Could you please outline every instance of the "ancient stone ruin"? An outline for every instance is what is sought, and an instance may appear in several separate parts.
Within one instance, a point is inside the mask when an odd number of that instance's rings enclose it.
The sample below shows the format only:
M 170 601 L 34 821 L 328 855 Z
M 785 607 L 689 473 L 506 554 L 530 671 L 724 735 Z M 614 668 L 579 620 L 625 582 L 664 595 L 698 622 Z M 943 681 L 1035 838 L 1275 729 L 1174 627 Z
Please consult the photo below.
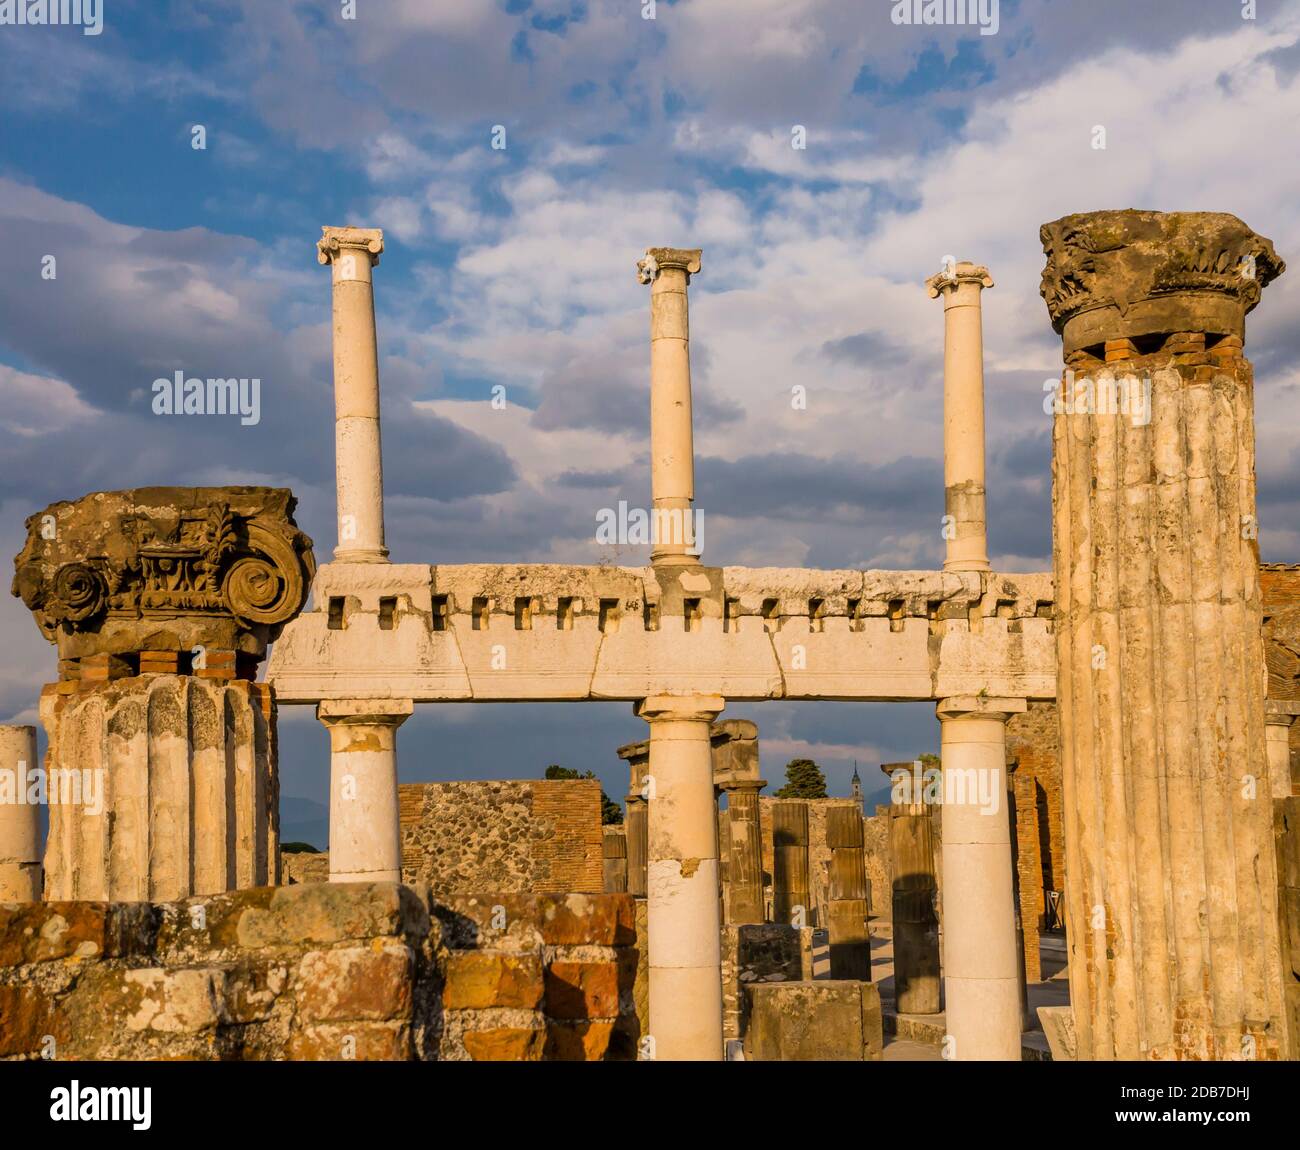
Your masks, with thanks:
M 377 229 L 326 228 L 317 249 L 333 280 L 338 546 L 319 570 L 286 490 L 157 488 L 94 494 L 32 515 L 13 586 L 58 651 L 58 678 L 41 692 L 49 787 L 85 785 L 97 801 L 50 801 L 50 835 L 40 855 L 36 803 L 0 806 L 0 1057 L 179 1057 L 367 1059 L 880 1059 L 887 1035 L 928 1035 L 951 1061 L 1021 1060 L 1049 949 L 1068 956 L 1068 1002 L 1040 1012 L 1053 1059 L 1296 1059 L 1300 1047 L 1300 807 L 1292 719 L 1300 709 L 1300 581 L 1291 567 L 1258 564 L 1251 365 L 1244 355 L 1245 317 L 1284 266 L 1269 243 L 1230 214 L 1123 211 L 1070 216 L 1045 226 L 1042 293 L 1065 354 L 1053 436 L 1053 572 L 993 572 L 987 550 L 981 297 L 994 283 L 986 267 L 953 261 L 924 284 L 944 304 L 945 563 L 936 572 L 708 567 L 690 524 L 695 493 L 687 294 L 702 251 L 651 247 L 636 268 L 649 293 L 653 549 L 648 567 L 391 564 L 386 547 L 373 277 L 385 244 Z M 398 730 L 417 705 L 451 702 L 624 700 L 646 724 L 646 740 L 619 749 L 630 779 L 622 828 L 600 828 L 600 785 L 576 780 L 397 785 Z M 763 795 L 757 725 L 724 717 L 728 703 L 774 700 L 930 701 L 942 735 L 940 765 L 885 764 L 890 780 L 914 780 L 877 814 L 852 799 L 785 800 Z M 277 826 L 276 707 L 312 705 L 330 735 L 329 855 L 281 857 Z M 5 767 L 36 765 L 33 729 L 0 730 Z M 873 981 L 873 946 L 892 945 L 891 987 Z

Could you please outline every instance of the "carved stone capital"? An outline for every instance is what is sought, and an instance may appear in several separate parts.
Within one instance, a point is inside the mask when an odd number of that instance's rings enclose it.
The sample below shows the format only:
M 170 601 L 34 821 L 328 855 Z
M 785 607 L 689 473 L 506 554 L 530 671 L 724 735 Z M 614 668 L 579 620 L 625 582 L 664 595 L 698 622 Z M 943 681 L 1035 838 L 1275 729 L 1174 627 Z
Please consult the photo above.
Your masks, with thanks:
M 725 708 L 725 700 L 719 696 L 661 696 L 649 696 L 636 704 L 634 710 L 637 715 L 652 725 L 657 722 L 691 722 L 712 723 Z M 708 731 L 703 734 L 708 737 Z
M 296 500 L 288 490 L 261 487 L 159 488 L 93 493 L 77 501 L 56 503 L 27 519 L 27 542 L 16 559 L 12 593 L 24 601 L 45 637 L 58 645 L 60 659 L 71 662 L 91 656 L 126 657 L 147 651 L 192 653 L 195 649 L 234 652 L 260 659 L 281 628 L 302 609 L 316 568 L 310 542 L 291 517 Z
M 378 265 L 380 255 L 384 249 L 383 233 L 382 229 L 322 226 L 322 237 L 317 244 L 319 264 L 329 264 L 342 251 L 365 252 L 371 260 L 372 265 Z
M 941 295 L 944 291 L 953 290 L 964 284 L 974 284 L 982 288 L 993 288 L 994 282 L 987 268 L 967 261 L 959 261 L 949 267 L 943 269 L 926 280 L 927 293 L 930 298 L 935 298 Z
M 680 249 L 664 247 L 646 248 L 646 256 L 637 263 L 638 281 L 643 284 L 651 284 L 663 269 L 677 269 L 685 272 L 688 284 L 691 275 L 700 273 L 702 249 Z
M 1271 242 L 1255 233 L 1238 218 L 1227 213 L 1123 210 L 1075 214 L 1044 225 L 1039 232 L 1047 258 L 1040 288 L 1056 331 L 1063 336 L 1066 354 L 1113 340 L 1185 332 L 1244 337 L 1244 317 L 1259 301 L 1262 289 L 1286 269 Z

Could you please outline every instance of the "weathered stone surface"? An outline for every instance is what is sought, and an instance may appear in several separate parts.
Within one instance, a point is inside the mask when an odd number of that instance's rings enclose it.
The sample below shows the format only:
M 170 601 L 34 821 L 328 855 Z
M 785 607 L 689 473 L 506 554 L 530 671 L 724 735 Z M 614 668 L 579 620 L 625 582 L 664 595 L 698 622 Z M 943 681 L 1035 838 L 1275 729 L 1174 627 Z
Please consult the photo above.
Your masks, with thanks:
M 1096 211 L 1067 216 L 1041 227 L 1040 234 L 1048 259 L 1040 288 L 1056 331 L 1063 336 L 1065 354 L 1113 340 L 1183 332 L 1244 336 L 1244 316 L 1259 303 L 1261 289 L 1286 269 L 1270 241 L 1255 233 L 1238 218 L 1223 212 Z
M 340 948 L 304 955 L 299 967 L 298 1003 L 300 1016 L 307 1021 L 381 1020 L 410 1011 L 412 991 L 413 955 L 407 947 L 375 939 L 375 946 Z
M 534 1009 L 541 1005 L 544 989 L 542 965 L 538 955 L 469 951 L 452 953 L 447 961 L 447 981 L 443 1004 L 448 1009 L 480 1009 L 502 1007 Z
M 31 609 L 44 636 L 58 644 L 60 660 L 75 661 L 96 655 L 138 655 L 139 651 L 190 652 L 196 647 L 242 653 L 260 659 L 280 628 L 303 607 L 315 568 L 310 541 L 293 522 L 294 497 L 288 490 L 256 487 L 188 488 L 163 487 L 95 493 L 76 501 L 56 503 L 27 519 L 28 541 L 15 560 L 13 591 Z
M 546 1045 L 547 1031 L 542 1027 L 512 1028 L 503 1027 L 470 1032 L 464 1034 L 464 1043 L 473 1061 L 541 1061 Z
M 556 960 L 548 965 L 545 981 L 546 1010 L 548 1017 L 561 1020 L 613 1018 L 619 1013 L 619 971 L 615 962 L 592 962 Z
M 821 980 L 781 984 L 757 984 L 750 987 L 751 1009 L 746 1046 L 746 1059 L 756 1061 L 845 1061 L 880 1060 L 883 1044 L 878 992 L 872 984 L 853 981 Z

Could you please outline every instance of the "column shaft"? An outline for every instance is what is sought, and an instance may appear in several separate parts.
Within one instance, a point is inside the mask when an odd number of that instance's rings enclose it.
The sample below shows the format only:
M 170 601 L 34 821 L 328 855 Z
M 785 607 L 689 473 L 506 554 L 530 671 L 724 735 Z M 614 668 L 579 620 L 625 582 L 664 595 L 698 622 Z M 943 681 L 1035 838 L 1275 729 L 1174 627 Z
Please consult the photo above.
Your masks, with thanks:
M 401 882 L 401 846 L 397 789 L 396 730 L 413 711 L 411 700 L 326 701 L 318 705 L 318 718 L 329 729 L 331 745 L 330 841 L 330 882 Z
M 693 425 L 689 349 L 688 286 L 691 275 L 700 272 L 700 250 L 652 248 L 638 265 L 641 279 L 651 285 L 651 437 L 652 501 L 656 534 L 651 558 L 654 564 L 698 564 L 698 548 L 693 548 Z
M 798 915 L 802 916 L 801 926 L 812 926 L 809 868 L 809 829 L 807 803 L 801 800 L 778 800 L 772 804 L 773 834 L 773 920 L 779 923 L 790 924 Z
M 727 789 L 730 844 L 727 922 L 732 925 L 763 923 L 765 916 L 762 863 L 762 840 L 758 786 L 746 787 L 737 786 Z
M 947 1033 L 953 1041 L 951 1056 L 956 1061 L 1021 1060 L 1021 1002 L 1005 765 L 1005 723 L 1010 709 L 1024 710 L 1023 700 L 948 699 L 939 704 L 943 787 L 944 955 L 945 1017 Z
M 651 697 L 639 704 L 637 711 L 650 725 L 649 753 L 648 920 L 650 1031 L 656 1060 L 722 1060 L 723 1048 L 718 853 L 709 724 L 725 704 L 719 697 Z
M 324 238 L 318 243 L 319 262 L 332 264 L 332 317 L 336 422 L 336 489 L 339 541 L 334 553 L 336 560 L 354 562 L 381 562 L 387 559 L 384 525 L 377 340 L 373 298 L 372 271 L 383 249 L 382 232 L 377 229 L 323 228 Z
M 893 868 L 892 887 L 892 927 L 896 1008 L 900 1013 L 933 1014 L 940 1011 L 940 965 L 938 919 L 935 909 L 936 881 L 931 812 L 923 802 L 891 804 L 889 830 Z
M 4 725 L 0 727 L 0 784 L 3 790 L 0 794 L 0 902 L 19 902 L 38 901 L 42 898 L 43 878 L 39 840 L 39 802 L 31 802 L 29 779 L 42 769 L 36 758 L 36 734 L 34 726 Z
M 962 261 L 926 282 L 931 298 L 942 295 L 944 306 L 944 446 L 946 538 L 945 570 L 988 570 L 985 486 L 985 443 L 981 290 L 994 285 L 985 268 Z

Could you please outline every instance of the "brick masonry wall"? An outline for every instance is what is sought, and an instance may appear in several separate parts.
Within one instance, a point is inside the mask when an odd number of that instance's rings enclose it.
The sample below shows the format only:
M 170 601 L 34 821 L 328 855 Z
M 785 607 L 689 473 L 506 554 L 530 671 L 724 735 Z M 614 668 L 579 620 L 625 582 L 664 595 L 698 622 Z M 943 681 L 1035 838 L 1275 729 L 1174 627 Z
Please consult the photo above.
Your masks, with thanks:
M 411 1060 L 517 1059 L 590 1060 L 633 1057 L 639 1032 L 631 991 L 637 963 L 630 895 L 468 896 L 430 901 L 427 890 L 388 884 L 315 884 L 260 888 L 166 904 L 92 902 L 0 904 L 0 1059 Z
M 404 882 L 428 884 L 435 893 L 489 891 L 520 893 L 603 892 L 603 875 L 600 783 L 594 780 L 510 780 L 406 784 L 399 786 Z

